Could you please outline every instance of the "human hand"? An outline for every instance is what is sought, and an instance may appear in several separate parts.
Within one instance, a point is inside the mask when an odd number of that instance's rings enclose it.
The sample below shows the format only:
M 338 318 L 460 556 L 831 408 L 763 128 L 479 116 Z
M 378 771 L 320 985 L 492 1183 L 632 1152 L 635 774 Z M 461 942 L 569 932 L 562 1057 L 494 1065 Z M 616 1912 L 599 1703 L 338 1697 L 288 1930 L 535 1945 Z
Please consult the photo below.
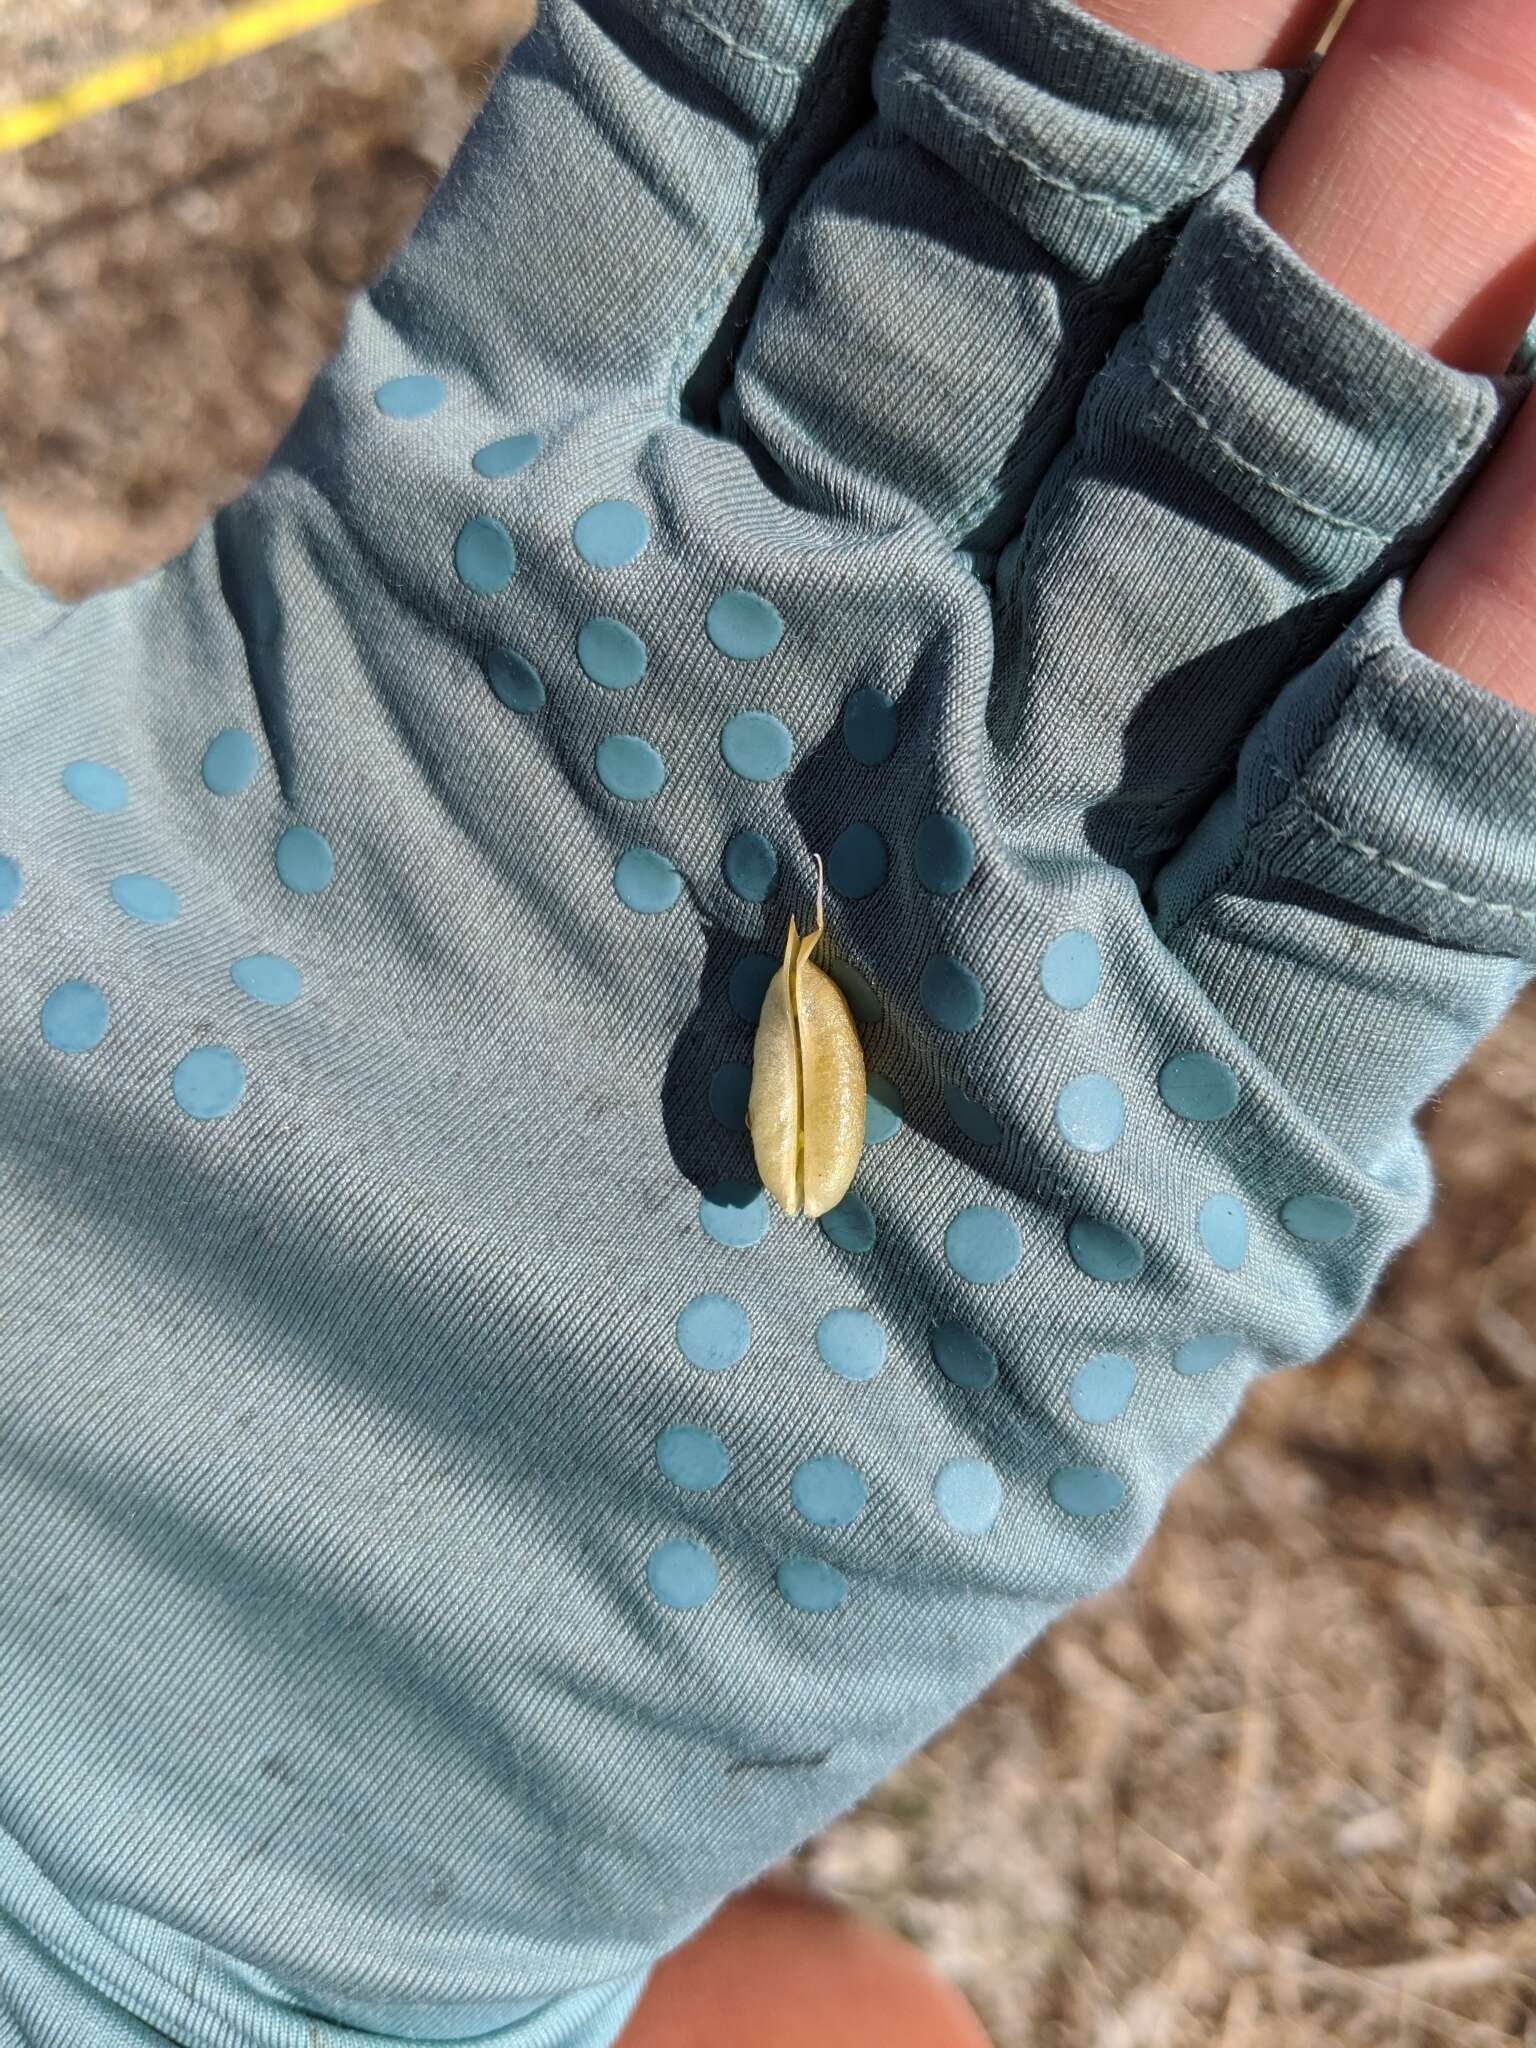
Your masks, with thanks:
M 1531 670 L 1518 609 L 1533 550 L 1525 419 L 1457 510 L 1457 497 L 1523 392 L 1465 347 L 1515 258 L 1523 170 L 1478 263 L 1453 202 L 1426 222 L 1410 340 L 1318 280 L 1255 210 L 1245 159 L 1283 98 L 1274 73 L 1214 76 L 1135 47 L 1054 0 L 895 0 L 884 27 L 829 0 L 643 6 L 552 0 L 401 260 L 365 301 L 270 471 L 160 577 L 70 610 L 13 585 L 0 600 L 7 744 L 0 830 L 19 890 L 0 927 L 14 1011 L 6 1064 L 6 1544 L 6 1891 L 15 1973 L 78 2042 L 71 1995 L 200 2042 L 234 2009 L 251 2039 L 289 2041 L 293 2006 L 376 2032 L 588 2043 L 611 2037 L 649 1959 L 947 1719 L 1059 1610 L 1125 1570 L 1180 1470 L 1218 1437 L 1254 1376 L 1324 1349 L 1425 1214 L 1428 1173 L 1409 1118 L 1507 1004 L 1536 952 L 1535 724 L 1509 702 Z M 828 955 L 852 991 L 880 1101 L 853 1194 L 824 1230 L 772 1217 L 738 1120 L 755 1001 L 820 852 L 828 859 Z M 1366 82 L 1331 86 L 1392 0 L 1365 0 L 1264 174 L 1263 205 L 1348 290 L 1314 196 Z M 1469 149 L 1510 103 L 1452 92 L 1436 57 L 1437 146 Z
M 1516 0 L 1447 8 L 1417 4 L 1354 8 L 1321 74 L 1265 165 L 1258 192 L 1259 211 L 1324 277 L 1405 338 L 1460 369 L 1495 374 L 1509 364 L 1536 306 L 1536 138 L 1532 132 L 1533 69 L 1530 9 Z M 1536 578 L 1536 407 L 1528 406 L 1469 501 L 1406 587 L 1402 626 L 1415 646 L 1527 709 L 1536 709 L 1536 668 L 1526 616 Z M 1334 10 L 1334 0 L 1248 0 L 1233 8 L 1211 8 L 1202 0 L 1090 0 L 1090 12 L 1182 58 L 1214 66 L 1298 61 Z

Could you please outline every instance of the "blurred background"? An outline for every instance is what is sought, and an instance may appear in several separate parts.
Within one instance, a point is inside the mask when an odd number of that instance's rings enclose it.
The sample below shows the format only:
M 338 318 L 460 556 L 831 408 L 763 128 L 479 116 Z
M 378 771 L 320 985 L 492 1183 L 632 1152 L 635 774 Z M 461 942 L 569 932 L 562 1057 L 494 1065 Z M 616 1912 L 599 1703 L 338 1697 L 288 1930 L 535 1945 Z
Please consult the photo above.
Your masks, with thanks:
M 1129 1581 L 1061 1624 L 965 1717 L 797 1859 L 809 1880 L 907 1933 L 968 1993 L 999 2048 L 1303 2048 L 1327 2042 L 1415 2048 L 1536 2048 L 1536 1001 L 1526 1001 L 1431 1111 L 1427 1129 L 1441 1177 L 1437 1217 L 1346 1345 L 1322 1364 L 1263 1386 L 1218 1454 L 1187 1478 Z M 521 0 L 382 0 L 150 96 L 0 153 L 0 489 L 30 570 L 59 593 L 78 595 L 156 566 L 260 467 L 339 334 L 344 304 L 404 238 L 527 13 Z M 0 142 L 6 110 L 220 18 L 219 0 L 10 0 L 0 11 Z

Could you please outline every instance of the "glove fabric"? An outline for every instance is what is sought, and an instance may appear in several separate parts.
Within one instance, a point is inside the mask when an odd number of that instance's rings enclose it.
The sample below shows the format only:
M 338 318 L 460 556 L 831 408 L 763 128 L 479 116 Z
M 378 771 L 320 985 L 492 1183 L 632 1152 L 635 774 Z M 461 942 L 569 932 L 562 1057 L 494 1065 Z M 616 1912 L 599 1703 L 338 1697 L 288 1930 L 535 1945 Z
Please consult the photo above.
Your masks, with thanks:
M 368 295 L 268 471 L 157 576 L 70 608 L 0 570 L 0 2043 L 6 2048 L 293 2048 L 385 2041 L 603 2048 L 659 1955 L 945 1723 L 1063 1609 L 1124 1573 L 1180 1472 L 1218 1439 L 1254 1377 L 1323 1352 L 1427 1213 L 1430 1180 L 1411 1118 L 1508 1004 L 1536 962 L 1536 722 L 1408 648 L 1396 595 L 1525 387 L 1449 371 L 1320 283 L 1256 217 L 1251 173 L 1297 80 L 1197 72 L 1049 0 L 545 0 L 407 250 Z M 742 1114 L 756 1004 L 826 858 L 829 962 L 852 999 L 871 1071 L 870 1143 L 848 1200 L 819 1227 L 777 1216 L 756 1184 Z

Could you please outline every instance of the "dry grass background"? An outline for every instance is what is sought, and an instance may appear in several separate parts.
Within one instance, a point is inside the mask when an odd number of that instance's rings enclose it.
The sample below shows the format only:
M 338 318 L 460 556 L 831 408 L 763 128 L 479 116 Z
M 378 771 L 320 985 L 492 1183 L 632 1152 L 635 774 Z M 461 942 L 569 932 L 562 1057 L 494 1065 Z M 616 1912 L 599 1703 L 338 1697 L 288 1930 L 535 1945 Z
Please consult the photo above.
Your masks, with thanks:
M 1428 1119 L 1442 1187 L 1434 1226 L 1389 1277 L 1372 1312 L 1329 1361 L 1261 1388 L 1227 1443 L 1180 1487 L 1158 1534 L 1125 1586 L 1065 1621 L 976 1707 L 798 1860 L 810 1878 L 911 1934 L 969 1992 L 1000 2048 L 1302 2048 L 1325 2042 L 1459 2048 L 1536 2039 L 1536 1005 L 1527 1002 L 1477 1056 Z M 0 163 L 0 474 L 29 561 L 56 588 L 81 591 L 152 566 L 259 466 L 337 333 L 342 305 L 404 234 L 467 121 L 519 16 L 518 0 L 385 0 L 385 5 L 163 97 L 95 120 Z M 0 96 L 18 98 L 210 14 L 212 0 L 31 0 L 0 18 Z

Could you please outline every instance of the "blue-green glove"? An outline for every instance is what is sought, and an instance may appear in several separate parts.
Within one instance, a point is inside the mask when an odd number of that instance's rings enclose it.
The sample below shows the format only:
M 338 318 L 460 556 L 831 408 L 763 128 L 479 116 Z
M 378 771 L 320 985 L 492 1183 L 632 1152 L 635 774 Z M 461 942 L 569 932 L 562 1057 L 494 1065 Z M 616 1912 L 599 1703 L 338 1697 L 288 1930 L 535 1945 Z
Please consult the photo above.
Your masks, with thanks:
M 1498 1016 L 1536 959 L 1536 724 L 1406 647 L 1395 592 L 1519 393 L 1422 357 L 1316 281 L 1256 219 L 1247 169 L 1285 95 L 1277 75 L 1208 75 L 1136 47 L 1057 0 L 893 0 L 886 11 L 830 0 L 548 0 L 402 259 L 365 299 L 269 472 L 158 576 L 72 609 L 0 580 L 1 1134 L 0 2041 L 4 2048 L 288 2048 L 452 2040 L 595 2048 L 615 2036 L 653 1958 L 945 1722 L 1065 1606 L 1122 1573 L 1182 1468 L 1216 1440 L 1252 1378 L 1333 1341 L 1429 1200 L 1412 1114 Z M 819 1226 L 777 1217 L 754 1184 L 742 1110 L 754 1014 L 823 854 L 832 962 L 864 1027 L 872 1141 L 849 1197 Z

